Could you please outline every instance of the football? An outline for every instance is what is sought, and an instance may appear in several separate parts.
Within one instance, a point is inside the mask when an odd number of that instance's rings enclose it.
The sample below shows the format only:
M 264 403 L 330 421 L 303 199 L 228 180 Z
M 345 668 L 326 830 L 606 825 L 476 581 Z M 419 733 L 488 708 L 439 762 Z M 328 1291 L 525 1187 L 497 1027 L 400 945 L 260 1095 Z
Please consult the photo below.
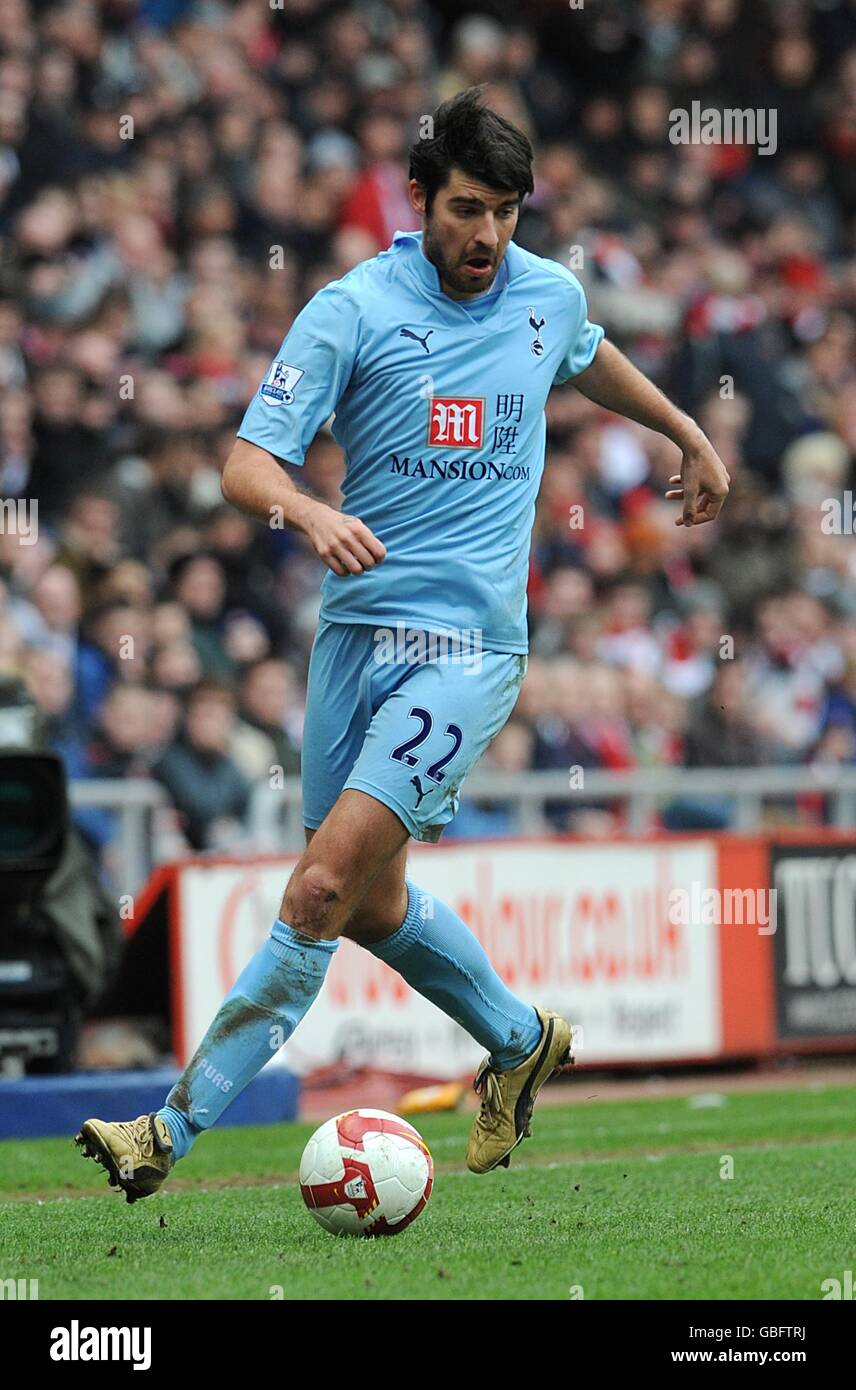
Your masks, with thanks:
M 299 1179 L 304 1202 L 322 1227 L 333 1234 L 371 1237 L 397 1234 L 411 1224 L 425 1207 L 433 1186 L 433 1159 L 423 1139 L 414 1127 L 396 1115 L 378 1109 L 357 1109 L 332 1117 L 318 1128 L 307 1143 L 300 1162 Z

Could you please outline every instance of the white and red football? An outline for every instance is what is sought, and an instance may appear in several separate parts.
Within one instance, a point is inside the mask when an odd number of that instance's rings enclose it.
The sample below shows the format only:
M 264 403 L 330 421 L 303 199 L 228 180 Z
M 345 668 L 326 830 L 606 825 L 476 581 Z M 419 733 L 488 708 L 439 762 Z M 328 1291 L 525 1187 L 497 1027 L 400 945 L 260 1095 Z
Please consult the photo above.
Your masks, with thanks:
M 303 1152 L 299 1172 L 301 1191 L 306 1205 L 323 1228 L 331 1233 L 370 1236 L 397 1234 L 411 1224 L 425 1207 L 433 1186 L 433 1160 L 425 1142 L 414 1127 L 401 1118 L 379 1109 L 351 1110 L 326 1121 L 312 1135 Z

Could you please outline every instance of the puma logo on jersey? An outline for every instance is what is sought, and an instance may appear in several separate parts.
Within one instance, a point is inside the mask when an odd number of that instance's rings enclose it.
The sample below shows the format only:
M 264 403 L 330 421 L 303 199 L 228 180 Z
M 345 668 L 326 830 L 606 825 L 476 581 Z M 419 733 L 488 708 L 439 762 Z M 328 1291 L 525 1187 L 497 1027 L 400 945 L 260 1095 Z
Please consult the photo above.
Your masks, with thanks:
M 425 334 L 424 338 L 407 328 L 401 328 L 400 335 L 414 340 L 421 343 L 426 353 L 431 353 L 427 343 L 427 338 L 433 334 L 434 330 L 430 330 Z

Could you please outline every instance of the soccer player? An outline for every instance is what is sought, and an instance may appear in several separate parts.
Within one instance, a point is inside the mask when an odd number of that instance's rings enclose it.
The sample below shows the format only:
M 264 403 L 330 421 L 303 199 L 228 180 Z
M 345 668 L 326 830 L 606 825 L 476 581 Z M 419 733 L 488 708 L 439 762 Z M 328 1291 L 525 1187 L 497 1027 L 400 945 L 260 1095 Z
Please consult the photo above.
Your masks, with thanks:
M 692 526 L 714 521 L 728 490 L 729 476 L 705 435 L 589 323 L 583 288 L 564 265 L 529 253 L 512 241 L 522 202 L 533 189 L 533 150 L 525 134 L 482 104 L 481 89 L 469 89 L 436 110 L 431 138 L 417 140 L 410 152 L 409 198 L 423 220 L 422 233 L 397 233 L 389 248 L 320 290 L 297 317 L 244 417 L 221 481 L 226 500 L 262 522 L 282 522 L 302 532 L 328 570 L 309 670 L 302 775 L 307 847 L 292 874 L 269 938 L 242 972 L 180 1079 L 158 1113 L 121 1123 L 88 1120 L 76 1138 L 133 1200 L 150 1194 L 297 1027 L 318 993 L 342 935 L 377 955 L 489 1050 L 474 1079 L 482 1103 L 473 1123 L 466 1163 L 477 1174 L 502 1166 L 528 1132 L 535 1097 L 548 1077 L 571 1063 L 572 1028 L 567 1021 L 516 996 L 499 977 L 478 941 L 454 911 L 406 877 L 407 841 L 436 842 L 456 811 L 462 782 L 511 714 L 527 665 L 526 587 L 530 536 L 545 454 L 545 403 L 551 388 L 569 381 L 590 400 L 667 435 L 682 451 L 682 465 L 665 496 L 683 501 L 677 524 Z M 333 432 L 346 454 L 341 513 L 297 489 L 280 464 L 301 465 L 315 433 L 334 411 Z

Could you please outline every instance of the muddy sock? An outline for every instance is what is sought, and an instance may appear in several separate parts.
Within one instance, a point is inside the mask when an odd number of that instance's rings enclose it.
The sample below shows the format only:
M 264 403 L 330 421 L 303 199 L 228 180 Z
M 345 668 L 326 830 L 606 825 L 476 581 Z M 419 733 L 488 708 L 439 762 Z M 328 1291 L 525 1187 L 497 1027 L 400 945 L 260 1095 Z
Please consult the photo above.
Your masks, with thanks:
M 318 994 L 338 941 L 323 941 L 301 934 L 277 919 L 269 939 L 244 968 L 181 1077 L 171 1091 L 158 1115 L 165 1121 L 173 1141 L 175 1161 L 186 1155 L 199 1133 L 213 1126 L 228 1106 L 290 1036 Z

